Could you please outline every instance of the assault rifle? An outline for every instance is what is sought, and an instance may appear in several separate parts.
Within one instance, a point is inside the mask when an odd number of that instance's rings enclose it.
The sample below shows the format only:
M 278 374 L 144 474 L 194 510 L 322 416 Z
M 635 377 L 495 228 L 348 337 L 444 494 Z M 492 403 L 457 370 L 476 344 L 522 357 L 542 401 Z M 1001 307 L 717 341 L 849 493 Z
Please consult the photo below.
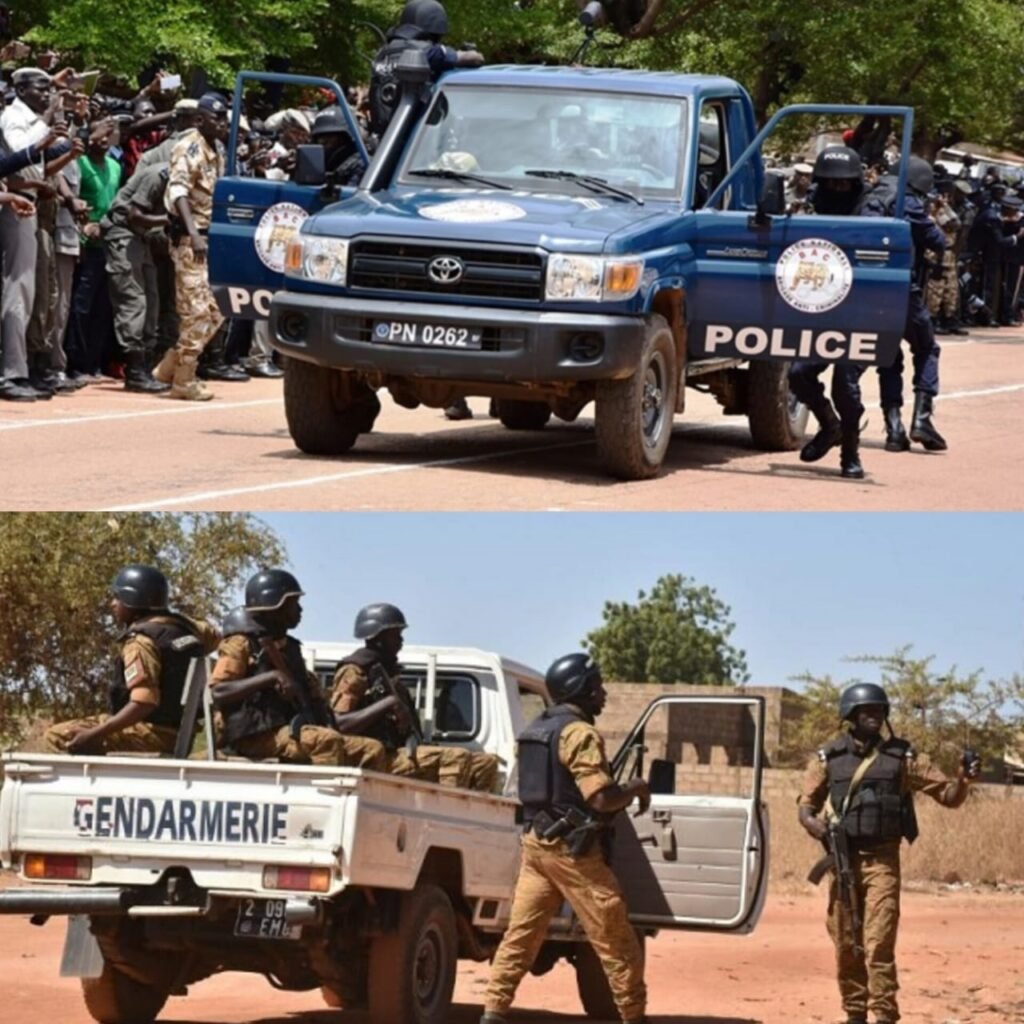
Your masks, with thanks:
M 606 827 L 602 821 L 591 817 L 574 807 L 568 807 L 560 818 L 554 819 L 542 811 L 535 820 L 536 830 L 539 837 L 546 840 L 560 838 L 564 839 L 571 855 L 577 857 L 587 853 Z
M 297 739 L 297 734 L 303 725 L 313 725 L 334 728 L 335 724 L 333 713 L 322 699 L 315 700 L 306 677 L 298 679 L 291 673 L 281 650 L 271 637 L 260 637 L 260 645 L 272 666 L 288 681 L 300 707 L 300 712 L 291 722 L 292 737 Z
M 408 699 L 408 694 L 399 693 L 400 683 L 396 683 L 392 677 L 383 666 L 378 666 L 375 678 L 372 685 L 379 685 L 388 695 L 392 696 L 406 709 L 411 733 L 405 744 L 414 746 L 424 742 L 424 736 L 417 711 L 412 700 Z M 392 715 L 397 729 L 398 719 L 396 715 Z
M 811 883 L 817 885 L 830 868 L 834 871 L 840 900 L 846 906 L 849 916 L 854 951 L 858 953 L 863 953 L 861 938 L 861 922 L 853 876 L 847 835 L 840 821 L 834 821 L 828 824 L 826 834 L 822 841 L 827 852 L 812 868 L 807 877 Z

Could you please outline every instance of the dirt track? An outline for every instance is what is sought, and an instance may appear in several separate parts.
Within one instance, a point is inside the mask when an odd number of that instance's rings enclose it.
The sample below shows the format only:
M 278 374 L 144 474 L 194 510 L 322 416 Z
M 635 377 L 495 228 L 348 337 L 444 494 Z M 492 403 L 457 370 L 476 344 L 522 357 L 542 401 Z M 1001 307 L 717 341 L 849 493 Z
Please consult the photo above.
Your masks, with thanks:
M 790 897 L 770 895 L 766 913 L 754 935 L 744 938 L 664 932 L 647 946 L 650 1024 L 822 1024 L 841 1018 L 832 973 L 832 951 L 824 931 L 823 893 Z M 898 959 L 901 971 L 903 1020 L 911 1024 L 1003 1024 L 1024 1020 L 1024 896 L 1011 894 L 937 894 L 905 893 Z M 3 979 L 0 1024 L 31 1024 L 54 1021 L 64 1024 L 87 1024 L 91 1021 L 81 1002 L 77 981 L 57 977 L 64 929 L 58 920 L 36 929 L 25 918 L 0 918 L 0 975 Z M 230 974 L 199 983 L 186 998 L 171 998 L 160 1020 L 204 1024 L 334 1024 L 347 1017 L 325 1009 L 317 993 L 281 993 L 252 975 Z M 572 971 L 564 963 L 543 978 L 528 977 L 521 987 L 512 1021 L 582 1024 Z M 487 977 L 487 965 L 460 965 L 452 1024 L 476 1024 Z
M 303 456 L 293 447 L 285 426 L 280 381 L 214 385 L 215 402 L 187 403 L 130 394 L 114 383 L 90 386 L 71 397 L 24 405 L 0 402 L 0 455 L 4 469 L 4 507 L 11 510 L 125 508 L 133 509 L 566 510 L 1020 510 L 1024 500 L 1024 329 L 974 332 L 970 339 L 942 339 L 942 395 L 935 418 L 952 446 L 947 454 L 886 454 L 874 372 L 864 375 L 867 421 L 862 455 L 870 477 L 861 483 L 839 479 L 836 455 L 808 467 L 791 454 L 753 452 L 744 417 L 724 418 L 711 398 L 690 390 L 686 415 L 679 418 L 663 475 L 656 481 L 617 484 L 604 476 L 596 460 L 589 409 L 575 425 L 553 424 L 540 433 L 511 433 L 486 416 L 487 401 L 474 399 L 475 420 L 449 424 L 437 409 L 400 410 L 385 393 L 377 429 L 345 456 L 332 459 Z

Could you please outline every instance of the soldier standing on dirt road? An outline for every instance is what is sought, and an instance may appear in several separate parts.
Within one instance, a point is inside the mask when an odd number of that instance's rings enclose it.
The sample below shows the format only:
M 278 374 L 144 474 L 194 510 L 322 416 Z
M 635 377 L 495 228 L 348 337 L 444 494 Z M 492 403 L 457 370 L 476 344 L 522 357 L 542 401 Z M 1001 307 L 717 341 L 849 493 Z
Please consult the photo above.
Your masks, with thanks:
M 882 723 L 888 724 L 889 700 L 882 686 L 858 682 L 846 688 L 840 697 L 840 719 L 851 724 L 850 730 L 822 747 L 808 764 L 799 801 L 799 822 L 813 838 L 825 840 L 828 820 L 837 821 L 849 843 L 854 898 L 863 933 L 854 937 L 851 912 L 839 894 L 837 880 L 833 872 L 826 923 L 835 948 L 840 993 L 848 1024 L 866 1024 L 868 1009 L 874 1014 L 876 1024 L 894 1024 L 899 1018 L 895 953 L 900 901 L 900 839 L 913 842 L 918 833 L 912 794 L 921 791 L 944 806 L 955 809 L 966 801 L 970 782 L 980 772 L 980 759 L 966 751 L 957 778 L 952 781 L 915 753 L 908 742 L 891 735 L 882 740 Z
M 605 857 L 611 817 L 637 799 L 643 813 L 651 803 L 647 781 L 637 778 L 621 787 L 613 781 L 602 738 L 593 723 L 605 706 L 606 696 L 599 668 L 586 654 L 576 653 L 556 660 L 546 674 L 546 685 L 555 705 L 545 710 L 519 737 L 519 795 L 524 811 L 521 865 L 507 930 L 494 957 L 481 1024 L 503 1024 L 519 984 L 543 944 L 551 918 L 565 899 L 570 903 L 603 967 L 620 1017 L 627 1024 L 643 1021 L 646 1004 L 642 952 L 628 915 L 621 888 Z

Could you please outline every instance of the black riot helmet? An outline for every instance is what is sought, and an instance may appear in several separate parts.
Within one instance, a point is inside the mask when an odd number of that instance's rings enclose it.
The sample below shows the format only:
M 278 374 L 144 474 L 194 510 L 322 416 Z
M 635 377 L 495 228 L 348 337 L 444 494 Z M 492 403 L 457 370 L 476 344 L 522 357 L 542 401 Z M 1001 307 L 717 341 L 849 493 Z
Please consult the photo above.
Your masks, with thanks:
M 585 653 L 575 653 L 559 657 L 549 668 L 545 677 L 545 682 L 549 695 L 557 704 L 592 695 L 594 689 L 602 680 L 599 666 Z
M 357 639 L 364 640 L 371 640 L 387 630 L 394 629 L 404 630 L 408 625 L 401 610 L 392 604 L 384 603 L 376 603 L 364 607 L 357 614 L 354 626 L 354 634 Z
M 224 617 L 221 627 L 221 634 L 225 637 L 240 635 L 253 636 L 263 632 L 263 628 L 255 620 L 245 607 L 240 606 L 233 609 Z
M 412 0 L 407 6 L 413 8 L 411 24 L 415 25 L 427 36 L 438 39 L 448 33 L 449 27 L 447 12 L 442 4 L 436 0 Z
M 169 597 L 169 584 L 164 574 L 154 567 L 138 564 L 124 566 L 116 575 L 112 584 L 113 595 L 126 607 L 141 610 L 160 610 L 168 607 Z
M 907 183 L 912 190 L 922 196 L 927 195 L 933 191 L 935 183 L 935 175 L 932 166 L 921 157 L 911 156 L 908 161 L 907 174 Z
M 313 123 L 310 134 L 312 138 L 330 134 L 349 134 L 349 126 L 340 107 L 336 104 L 322 109 L 317 115 Z
M 305 594 L 295 576 L 284 570 L 275 569 L 261 571 L 250 578 L 245 589 L 245 609 L 250 612 L 272 611 L 280 608 L 289 597 L 300 597 Z
M 815 161 L 813 173 L 814 180 L 822 181 L 837 180 L 846 180 L 863 181 L 863 171 L 861 159 L 858 153 L 850 147 L 843 145 L 831 145 L 824 148 L 818 155 Z
M 890 704 L 885 690 L 879 685 L 872 683 L 854 683 L 844 689 L 840 697 L 839 710 L 840 718 L 845 721 L 850 719 L 852 714 L 857 708 L 870 705 L 879 705 L 884 707 L 885 717 L 888 718 Z

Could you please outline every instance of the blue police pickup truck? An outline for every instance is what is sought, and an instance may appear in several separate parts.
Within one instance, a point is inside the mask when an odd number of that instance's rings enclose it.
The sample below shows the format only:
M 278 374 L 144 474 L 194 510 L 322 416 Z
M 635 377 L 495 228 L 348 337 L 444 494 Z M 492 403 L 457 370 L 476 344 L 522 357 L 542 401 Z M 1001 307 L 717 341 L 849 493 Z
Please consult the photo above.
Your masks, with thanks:
M 912 114 L 908 108 L 804 105 L 782 109 L 758 133 L 750 97 L 737 82 L 717 76 L 583 68 L 503 66 L 449 73 L 432 87 L 412 55 L 403 66 L 403 93 L 394 119 L 357 188 L 337 188 L 323 173 L 316 149 L 301 148 L 292 181 L 276 182 L 238 175 L 233 136 L 227 175 L 217 186 L 210 246 L 211 279 L 228 315 L 269 319 L 272 343 L 285 359 L 284 401 L 289 430 L 298 449 L 318 456 L 343 453 L 374 427 L 382 388 L 401 406 L 444 407 L 462 395 L 489 396 L 509 430 L 541 430 L 553 415 L 570 422 L 592 401 L 597 449 L 607 472 L 625 480 L 656 476 L 671 440 L 673 416 L 684 412 L 686 385 L 711 393 L 727 413 L 747 415 L 755 447 L 789 451 L 801 443 L 808 412 L 789 395 L 786 370 L 793 358 L 888 365 L 899 347 L 910 284 L 911 242 L 902 211 L 905 180 L 901 177 L 894 219 L 786 214 L 780 177 L 762 167 L 761 145 L 782 118 L 797 114 L 836 119 L 883 113 L 902 119 L 904 168 L 909 154 Z M 243 74 L 235 91 L 236 113 L 247 78 L 272 78 L 339 89 L 324 80 Z

